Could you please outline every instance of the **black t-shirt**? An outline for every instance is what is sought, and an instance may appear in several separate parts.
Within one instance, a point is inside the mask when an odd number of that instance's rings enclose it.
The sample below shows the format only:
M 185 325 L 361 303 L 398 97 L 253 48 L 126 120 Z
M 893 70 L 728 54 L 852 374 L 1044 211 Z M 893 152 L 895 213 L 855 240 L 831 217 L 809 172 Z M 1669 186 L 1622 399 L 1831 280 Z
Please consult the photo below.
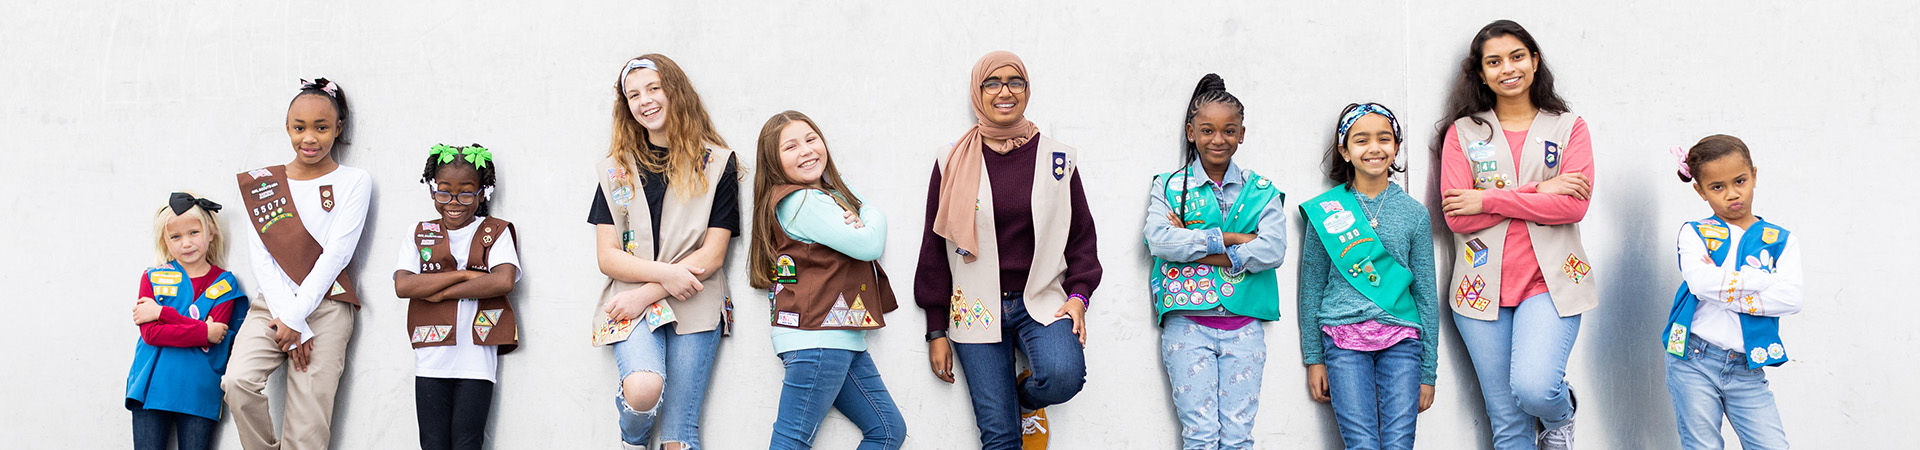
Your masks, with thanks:
M 723 228 L 729 230 L 732 236 L 739 236 L 737 155 L 730 155 L 721 178 L 710 194 L 714 196 L 708 223 L 708 228 Z M 649 207 L 654 242 L 658 242 L 661 217 L 661 206 L 668 191 L 668 181 L 664 173 L 647 172 L 643 170 L 640 174 L 643 193 Z M 608 207 L 604 190 L 596 186 L 593 200 L 588 218 L 589 223 L 597 225 L 611 225 L 615 223 L 612 213 Z M 667 149 L 650 145 L 650 150 L 663 154 Z

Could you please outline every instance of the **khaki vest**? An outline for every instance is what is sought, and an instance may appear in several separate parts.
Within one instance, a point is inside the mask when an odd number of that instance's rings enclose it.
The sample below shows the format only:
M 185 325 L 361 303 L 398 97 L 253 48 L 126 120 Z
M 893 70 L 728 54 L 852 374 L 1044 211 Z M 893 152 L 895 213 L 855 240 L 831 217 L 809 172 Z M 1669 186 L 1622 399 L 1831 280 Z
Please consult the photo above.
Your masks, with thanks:
M 1516 162 L 1496 116 L 1490 111 L 1475 115 L 1488 123 L 1484 125 L 1473 123 L 1470 117 L 1453 122 L 1477 189 L 1514 189 L 1524 184 L 1544 181 L 1560 174 L 1562 156 L 1578 116 L 1538 112 L 1522 146 L 1521 160 Z M 1598 293 L 1589 258 L 1582 245 L 1578 224 L 1548 225 L 1526 222 L 1537 260 L 1556 308 L 1563 318 L 1577 315 L 1598 306 Z M 1452 275 L 1455 288 L 1451 310 L 1473 319 L 1491 321 L 1498 319 L 1504 242 L 1511 222 L 1503 220 L 1495 226 L 1470 234 L 1454 233 L 1454 244 L 1462 259 L 1454 261 Z
M 1068 300 L 1063 285 L 1066 268 L 1064 253 L 1071 224 L 1071 181 L 1076 170 L 1077 151 L 1042 135 L 1037 150 L 1031 204 L 1036 242 L 1031 269 L 1023 292 L 1025 305 L 1032 319 L 1044 326 L 1058 320 L 1054 313 Z M 989 172 L 982 169 L 975 218 L 981 240 L 973 262 L 967 263 L 950 240 L 946 242 L 947 257 L 954 285 L 950 303 L 948 335 L 952 341 L 960 343 L 999 343 L 1002 337 L 1001 292 L 1005 287 L 999 285 L 1000 270 Z M 948 147 L 939 151 L 937 161 L 943 171 Z
M 259 234 L 261 241 L 286 275 L 293 280 L 305 280 L 325 248 L 307 231 L 292 200 L 284 165 L 277 165 L 236 174 L 240 193 L 247 210 L 250 228 Z M 360 306 L 347 272 L 343 270 L 328 291 L 327 299 Z M 334 202 L 332 185 L 320 187 L 323 208 L 330 212 Z
M 470 332 L 475 345 L 495 345 L 499 354 L 509 353 L 517 348 L 517 324 L 508 296 L 477 299 L 478 307 L 470 330 L 454 330 L 458 322 L 458 301 L 432 302 L 420 299 L 410 299 L 408 307 L 407 328 L 413 348 L 456 345 L 455 332 Z M 492 272 L 487 262 L 492 246 L 502 236 L 513 231 L 511 222 L 483 216 L 467 254 L 468 260 L 465 267 L 458 267 L 449 244 L 451 230 L 438 219 L 419 223 L 414 231 L 416 252 L 422 256 L 421 274 L 468 270 Z
M 777 227 L 771 237 L 775 260 L 771 265 L 773 286 L 771 290 L 772 306 L 770 321 L 776 326 L 807 330 L 870 330 L 885 327 L 883 314 L 897 309 L 897 302 L 887 274 L 876 262 L 858 260 L 822 244 L 799 242 Z M 778 200 L 805 188 L 793 184 L 773 187 L 768 195 Z
M 658 261 L 676 263 L 689 256 L 703 245 L 717 186 L 733 153 L 725 148 L 709 148 L 702 171 L 707 185 L 706 194 L 689 198 L 682 197 L 670 190 L 663 199 L 659 237 L 660 242 L 652 242 L 651 214 L 644 194 L 637 188 L 640 174 L 630 174 L 611 156 L 596 164 L 595 176 L 612 214 L 617 235 L 622 238 L 626 252 L 644 259 L 653 259 L 658 248 Z M 671 308 L 677 320 L 673 326 L 677 334 L 691 334 L 726 327 L 723 332 L 730 331 L 732 309 L 725 270 L 716 269 L 702 282 L 704 289 L 684 301 L 670 297 L 661 301 Z M 639 287 L 639 283 L 629 283 L 609 278 L 595 310 L 597 327 L 605 321 L 601 308 L 617 293 Z

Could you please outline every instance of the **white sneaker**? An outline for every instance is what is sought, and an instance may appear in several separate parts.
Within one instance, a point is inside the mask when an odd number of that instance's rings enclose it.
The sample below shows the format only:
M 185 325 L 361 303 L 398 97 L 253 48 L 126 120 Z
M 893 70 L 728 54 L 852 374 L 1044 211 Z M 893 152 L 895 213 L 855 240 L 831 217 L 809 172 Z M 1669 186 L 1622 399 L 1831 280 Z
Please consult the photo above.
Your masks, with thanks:
M 1574 417 L 1570 416 L 1565 424 L 1555 428 L 1543 430 L 1536 438 L 1536 447 L 1541 450 L 1572 450 L 1574 438 Z M 1577 399 L 1570 390 L 1569 397 L 1576 415 L 1578 407 Z

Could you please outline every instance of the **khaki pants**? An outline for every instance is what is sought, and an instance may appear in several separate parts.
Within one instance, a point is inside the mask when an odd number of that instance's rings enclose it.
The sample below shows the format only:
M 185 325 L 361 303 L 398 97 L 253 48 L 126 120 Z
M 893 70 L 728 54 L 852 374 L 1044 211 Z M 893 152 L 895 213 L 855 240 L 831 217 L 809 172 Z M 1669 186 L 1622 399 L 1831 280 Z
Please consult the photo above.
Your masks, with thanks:
M 355 323 L 354 306 L 338 301 L 324 300 L 306 320 L 316 335 L 312 340 L 311 362 L 306 371 L 291 370 L 286 353 L 277 349 L 270 326 L 272 316 L 264 301 L 255 302 L 236 336 L 226 373 L 222 381 L 225 401 L 232 414 L 243 448 L 250 450 L 316 450 L 329 448 L 332 414 L 338 382 L 344 370 L 347 346 Z M 283 438 L 276 441 L 265 388 L 269 375 L 287 365 Z

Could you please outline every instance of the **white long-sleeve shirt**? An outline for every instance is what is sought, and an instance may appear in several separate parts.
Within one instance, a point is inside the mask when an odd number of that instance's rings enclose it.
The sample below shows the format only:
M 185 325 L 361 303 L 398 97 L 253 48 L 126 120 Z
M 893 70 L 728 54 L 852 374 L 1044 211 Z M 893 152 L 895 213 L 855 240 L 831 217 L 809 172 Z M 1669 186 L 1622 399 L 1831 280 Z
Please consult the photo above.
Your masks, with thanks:
M 262 295 L 272 316 L 300 334 L 302 344 L 315 336 L 306 319 L 326 297 L 338 276 L 351 260 L 361 237 L 372 195 L 372 182 L 369 174 L 362 169 L 341 165 L 332 172 L 311 180 L 287 180 L 293 206 L 308 233 L 322 245 L 323 251 L 304 280 L 295 280 L 288 276 L 265 246 L 257 232 L 247 232 L 255 280 L 253 284 Z M 323 208 L 319 187 L 332 185 L 334 207 L 329 211 Z
M 1698 297 L 1700 305 L 1693 316 L 1691 332 L 1709 343 L 1722 348 L 1744 351 L 1743 334 L 1738 314 L 1773 317 L 1795 314 L 1801 310 L 1803 302 L 1803 284 L 1799 235 L 1790 233 L 1780 255 L 1765 254 L 1741 258 L 1737 248 L 1747 230 L 1728 224 L 1729 236 L 1722 245 L 1732 246 L 1724 264 L 1707 263 L 1710 253 L 1692 224 L 1680 226 L 1676 242 L 1682 276 L 1692 294 Z

